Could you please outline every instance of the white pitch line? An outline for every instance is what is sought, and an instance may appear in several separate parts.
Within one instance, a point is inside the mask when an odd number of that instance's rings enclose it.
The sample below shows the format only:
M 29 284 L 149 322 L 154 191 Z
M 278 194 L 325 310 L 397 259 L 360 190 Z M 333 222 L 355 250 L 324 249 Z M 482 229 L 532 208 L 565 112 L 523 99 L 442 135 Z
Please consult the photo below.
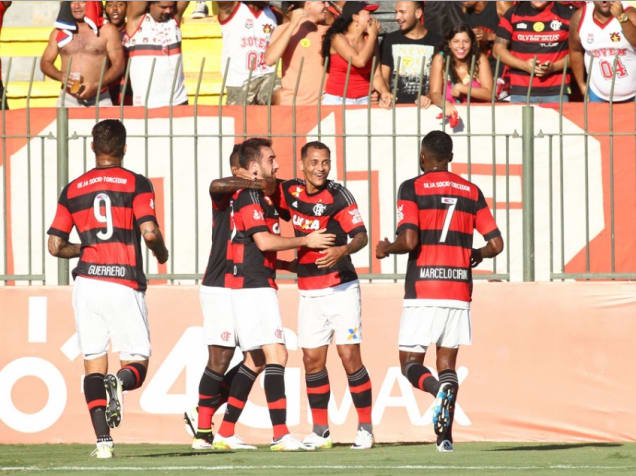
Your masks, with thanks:
M 636 466 L 577 465 L 559 464 L 561 465 L 535 466 L 497 466 L 493 465 L 475 466 L 443 465 L 396 465 L 392 466 L 384 465 L 233 465 L 211 466 L 75 466 L 54 466 L 50 467 L 28 466 L 0 467 L 0 471 L 74 471 L 78 472 L 89 471 L 214 471 L 249 470 L 259 471 L 271 469 L 310 470 L 411 470 L 458 470 L 481 471 L 510 471 L 591 469 L 592 470 L 617 470 L 636 469 Z

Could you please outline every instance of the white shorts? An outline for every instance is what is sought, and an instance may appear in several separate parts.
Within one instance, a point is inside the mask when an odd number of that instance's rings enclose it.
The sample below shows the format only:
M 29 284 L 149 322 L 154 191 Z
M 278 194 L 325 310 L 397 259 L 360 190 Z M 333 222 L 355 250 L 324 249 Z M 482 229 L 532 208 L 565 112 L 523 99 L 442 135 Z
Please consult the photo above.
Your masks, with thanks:
M 400 322 L 399 339 L 399 350 L 410 352 L 424 353 L 429 345 L 451 348 L 457 348 L 461 345 L 471 345 L 471 332 L 470 311 L 466 309 L 430 306 L 404 306 Z
M 111 282 L 78 276 L 75 281 L 72 298 L 77 332 L 79 337 L 80 349 L 86 360 L 96 359 L 106 354 L 110 339 L 113 352 L 119 352 L 121 360 L 147 360 L 151 354 L 147 313 L 144 293 L 135 290 L 127 286 Z
M 236 337 L 241 350 L 246 351 L 257 349 L 265 345 L 278 343 L 285 344 L 284 334 L 278 299 L 276 290 L 272 288 L 248 288 L 231 290 L 232 305 L 235 318 Z
M 356 282 L 338 286 L 330 294 L 317 295 L 305 294 L 301 293 L 299 297 L 298 318 L 298 343 L 303 348 L 315 348 L 330 344 L 333 339 L 337 345 L 350 344 L 359 344 L 362 340 L 360 301 L 360 285 Z
M 235 329 L 235 322 L 233 312 L 231 296 L 231 290 L 227 288 L 206 286 L 201 285 L 200 288 L 200 300 L 202 311 L 204 318 L 203 324 L 205 340 L 207 345 L 211 345 L 227 347 L 234 347 L 237 345 Z

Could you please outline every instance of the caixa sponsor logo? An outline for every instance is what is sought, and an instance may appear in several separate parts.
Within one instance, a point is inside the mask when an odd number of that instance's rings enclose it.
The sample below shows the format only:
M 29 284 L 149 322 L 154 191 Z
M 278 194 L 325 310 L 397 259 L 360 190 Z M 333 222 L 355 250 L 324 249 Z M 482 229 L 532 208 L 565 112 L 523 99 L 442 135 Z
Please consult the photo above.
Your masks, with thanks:
M 317 219 L 310 219 L 297 215 L 293 215 L 292 220 L 294 227 L 295 227 L 301 230 L 309 230 L 314 231 L 320 229 L 320 221 Z

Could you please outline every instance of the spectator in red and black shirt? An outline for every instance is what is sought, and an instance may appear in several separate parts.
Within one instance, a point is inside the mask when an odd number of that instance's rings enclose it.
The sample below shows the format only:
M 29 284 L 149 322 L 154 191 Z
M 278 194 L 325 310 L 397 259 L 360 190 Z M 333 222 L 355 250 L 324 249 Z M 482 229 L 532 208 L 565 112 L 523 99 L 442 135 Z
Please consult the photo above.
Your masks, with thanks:
M 495 56 L 499 56 L 502 62 L 507 65 L 510 82 L 510 102 L 525 102 L 534 60 L 536 57 L 530 102 L 559 102 L 563 68 L 568 52 L 568 40 L 570 19 L 575 10 L 573 6 L 557 2 L 533 1 L 531 2 L 520 2 L 506 12 L 499 23 L 494 49 Z M 566 74 L 563 101 L 568 101 L 569 93 L 570 75 Z
M 397 238 L 393 243 L 385 239 L 377 244 L 376 255 L 380 260 L 391 254 L 409 253 L 405 283 L 404 306 L 400 324 L 399 345 L 402 372 L 416 388 L 436 395 L 433 420 L 437 441 L 437 449 L 442 452 L 453 451 L 452 426 L 453 414 L 458 388 L 455 366 L 460 345 L 471 345 L 471 331 L 469 311 L 472 291 L 471 267 L 478 265 L 484 258 L 491 258 L 503 251 L 503 240 L 482 193 L 476 185 L 448 171 L 448 164 L 453 158 L 453 144 L 449 135 L 441 131 L 432 131 L 424 137 L 421 144 L 420 165 L 424 173 L 401 184 L 398 194 L 398 219 Z M 436 345 L 436 362 L 439 382 L 423 364 L 428 345 Z M 474 230 L 478 231 L 488 243 L 480 249 L 472 249 Z
M 66 259 L 79 257 L 79 262 L 73 273 L 74 278 L 73 305 L 81 352 L 84 356 L 84 391 L 97 440 L 96 457 L 111 458 L 113 444 L 109 429 L 118 426 L 121 421 L 121 391 L 139 388 L 144 380 L 150 354 L 150 345 L 144 293 L 146 286 L 140 242 L 141 236 L 161 264 L 167 261 L 168 253 L 155 217 L 153 186 L 147 178 L 121 167 L 126 148 L 126 131 L 122 123 L 116 120 L 104 120 L 95 125 L 92 131 L 93 141 L 91 146 L 96 156 L 96 167 L 70 182 L 61 193 L 55 218 L 49 230 L 48 249 L 53 256 Z M 122 368 L 114 375 L 105 375 L 108 367 L 107 347 L 110 339 L 113 352 L 119 352 Z M 69 243 L 69 234 L 75 226 L 82 243 Z

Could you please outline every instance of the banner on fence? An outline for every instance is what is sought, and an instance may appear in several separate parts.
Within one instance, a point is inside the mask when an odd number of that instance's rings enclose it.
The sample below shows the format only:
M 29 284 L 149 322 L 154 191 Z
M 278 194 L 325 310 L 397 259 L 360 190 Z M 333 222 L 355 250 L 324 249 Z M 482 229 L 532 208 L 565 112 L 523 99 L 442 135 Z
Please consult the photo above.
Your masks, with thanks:
M 636 284 L 624 283 L 510 283 L 476 282 L 472 314 L 474 345 L 460 349 L 458 368 L 460 387 L 454 432 L 457 441 L 499 440 L 504 441 L 626 441 L 636 439 L 636 407 L 632 404 L 636 388 L 630 351 L 636 331 Z M 70 287 L 7 287 L 0 290 L 0 437 L 0 443 L 89 442 L 95 441 L 82 390 L 83 365 L 74 330 Z M 142 389 L 125 394 L 124 423 L 112 433 L 116 442 L 153 442 L 190 444 L 182 420 L 183 410 L 197 404 L 199 379 L 208 357 L 201 333 L 202 320 L 196 287 L 150 286 L 147 296 L 153 350 L 148 377 Z M 371 376 L 373 388 L 373 420 L 377 441 L 432 441 L 431 406 L 434 397 L 414 389 L 400 374 L 397 347 L 397 331 L 401 309 L 402 285 L 375 283 L 362 285 L 363 335 L 362 356 Z M 311 431 L 300 349 L 295 342 L 297 291 L 293 285 L 283 285 L 279 293 L 289 353 L 286 381 L 289 429 L 299 437 Z M 328 366 L 332 389 L 329 415 L 332 434 L 336 441 L 352 441 L 358 420 L 346 384 L 346 378 L 334 348 L 330 350 Z M 264 443 L 271 439 L 271 427 L 260 376 L 251 394 L 237 431 L 246 441 Z M 426 356 L 426 364 L 434 369 L 434 351 Z M 111 371 L 118 369 L 118 361 L 111 356 Z M 218 426 L 222 412 L 214 417 Z

